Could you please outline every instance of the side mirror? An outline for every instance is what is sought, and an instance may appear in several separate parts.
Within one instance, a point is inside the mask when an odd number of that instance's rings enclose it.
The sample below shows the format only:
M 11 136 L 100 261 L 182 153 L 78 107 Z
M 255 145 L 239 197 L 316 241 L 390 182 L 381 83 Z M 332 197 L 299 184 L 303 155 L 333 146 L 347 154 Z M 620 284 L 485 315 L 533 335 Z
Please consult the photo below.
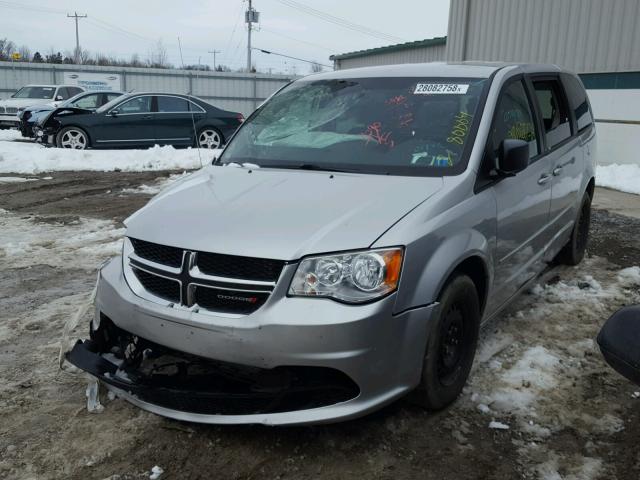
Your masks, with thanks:
M 61 95 L 57 95 L 55 98 L 56 101 L 59 101 L 64 100 L 63 96 Z
M 119 113 L 117 109 L 116 109 L 109 111 L 109 113 L 108 114 L 113 117 L 116 117 L 118 114 Z
M 603 326 L 597 338 L 600 349 L 607 363 L 616 371 L 637 385 L 640 385 L 640 304 L 623 308 L 612 315 Z
M 500 143 L 496 168 L 496 169 L 501 175 L 508 176 L 513 176 L 527 168 L 529 164 L 529 144 L 523 140 L 511 139 L 505 139 Z

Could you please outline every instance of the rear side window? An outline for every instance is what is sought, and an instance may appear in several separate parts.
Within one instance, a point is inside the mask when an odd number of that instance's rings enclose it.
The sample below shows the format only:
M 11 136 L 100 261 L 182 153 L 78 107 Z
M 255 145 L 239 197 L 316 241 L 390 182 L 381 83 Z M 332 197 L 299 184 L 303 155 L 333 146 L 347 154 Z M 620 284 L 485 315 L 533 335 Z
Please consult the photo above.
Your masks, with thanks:
M 157 99 L 158 108 L 158 112 L 163 113 L 170 113 L 189 112 L 189 102 L 183 98 L 167 96 L 158 96 Z
M 68 88 L 64 87 L 60 87 L 62 88 L 59 88 L 56 95 L 56 98 L 57 100 L 59 96 L 63 100 L 69 99 L 72 95 L 69 93 Z
M 534 80 L 533 84 L 541 114 L 548 147 L 552 148 L 571 137 L 571 128 L 569 111 L 561 85 L 558 80 Z
M 592 125 L 593 121 L 592 115 L 587 97 L 587 94 L 580 80 L 572 75 L 563 75 L 562 80 L 565 87 L 568 99 L 569 99 L 570 107 L 574 112 L 578 132 L 580 132 Z
M 502 92 L 496 108 L 496 112 L 492 129 L 493 148 L 494 154 L 496 154 L 501 142 L 506 139 L 515 139 L 525 141 L 529 143 L 529 158 L 537 156 L 539 152 L 538 147 L 538 138 L 535 125 L 534 118 L 527 94 L 523 85 L 522 81 L 515 81 L 508 85 Z
M 97 108 L 98 104 L 98 100 L 99 94 L 93 94 L 82 97 L 74 102 L 74 106 L 80 108 L 93 109 Z

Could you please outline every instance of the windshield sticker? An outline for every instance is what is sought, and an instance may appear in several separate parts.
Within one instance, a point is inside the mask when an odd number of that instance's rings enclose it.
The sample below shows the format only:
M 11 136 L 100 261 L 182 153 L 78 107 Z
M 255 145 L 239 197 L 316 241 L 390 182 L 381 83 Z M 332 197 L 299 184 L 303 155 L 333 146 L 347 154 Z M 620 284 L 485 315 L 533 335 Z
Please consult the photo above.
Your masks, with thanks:
M 390 147 L 394 147 L 394 142 L 391 138 L 391 131 L 386 132 L 382 133 L 382 126 L 381 122 L 374 122 L 368 126 L 366 131 L 362 134 L 366 136 L 366 142 L 367 146 L 370 142 L 375 142 L 380 145 L 387 145 Z
M 469 86 L 468 84 L 452 84 L 430 83 L 417 83 L 413 94 L 466 94 Z
M 43 87 L 42 89 L 45 91 L 51 91 L 54 89 L 50 87 Z
M 470 126 L 470 122 L 472 117 L 473 116 L 465 112 L 459 112 L 454 118 L 454 124 L 451 131 L 449 136 L 447 138 L 447 142 L 460 145 L 463 145 L 465 139 L 468 133 Z

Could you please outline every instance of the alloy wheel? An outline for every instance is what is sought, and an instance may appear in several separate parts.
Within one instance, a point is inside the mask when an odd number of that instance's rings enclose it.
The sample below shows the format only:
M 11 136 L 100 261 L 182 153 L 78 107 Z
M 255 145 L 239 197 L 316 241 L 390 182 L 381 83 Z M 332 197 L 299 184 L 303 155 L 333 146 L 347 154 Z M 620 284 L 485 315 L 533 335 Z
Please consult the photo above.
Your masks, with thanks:
M 222 145 L 222 140 L 220 134 L 216 131 L 212 129 L 206 129 L 201 131 L 198 137 L 198 143 L 199 147 L 204 148 L 213 149 L 218 148 Z
M 77 149 L 85 149 L 87 146 L 87 137 L 82 131 L 74 129 L 69 129 L 63 133 L 60 142 L 62 148 Z

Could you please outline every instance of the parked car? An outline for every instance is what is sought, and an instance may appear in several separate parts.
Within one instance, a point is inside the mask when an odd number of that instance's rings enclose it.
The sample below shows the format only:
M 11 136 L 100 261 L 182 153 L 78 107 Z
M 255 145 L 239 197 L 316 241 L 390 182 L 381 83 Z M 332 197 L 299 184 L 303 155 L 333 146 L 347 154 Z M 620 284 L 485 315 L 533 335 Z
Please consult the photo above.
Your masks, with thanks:
M 90 340 L 77 342 L 66 359 L 101 380 L 112 392 L 143 408 L 175 419 L 211 423 L 299 424 L 338 421 L 364 415 L 412 391 L 414 400 L 430 410 L 442 409 L 457 399 L 470 373 L 480 326 L 495 316 L 554 259 L 573 265 L 582 261 L 588 237 L 595 168 L 595 129 L 586 93 L 578 76 L 554 66 L 499 64 L 443 64 L 432 63 L 351 69 L 309 76 L 292 82 L 253 113 L 210 167 L 178 181 L 125 221 L 126 231 L 123 254 L 100 269 Z
M 19 112 L 18 117 L 20 121 L 20 128 L 21 132 L 24 137 L 34 137 L 35 135 L 33 128 L 40 120 L 47 116 L 58 107 L 63 108 L 71 107 L 78 108 L 89 111 L 93 111 L 111 101 L 123 95 L 123 92 L 109 91 L 92 91 L 90 92 L 83 92 L 57 105 L 47 104 L 34 106 L 25 108 Z
M 66 100 L 84 91 L 81 87 L 62 85 L 27 85 L 16 92 L 8 99 L 0 100 L 0 129 L 17 128 L 20 126 L 19 112 L 27 107 L 49 104 L 53 106 L 57 106 L 59 102 Z
M 145 147 L 156 145 L 193 146 L 197 145 L 204 148 L 219 148 L 229 139 L 244 119 L 243 114 L 222 110 L 196 97 L 185 95 L 157 93 L 131 93 L 118 98 L 91 112 L 82 109 L 65 107 L 56 109 L 47 119 L 41 121 L 36 127 L 36 134 L 43 142 L 63 148 L 86 149 L 84 148 Z
M 620 374 L 635 384 L 640 386 L 640 305 L 633 305 L 622 308 L 611 316 L 602 328 L 598 336 L 598 344 L 605 359 L 610 366 Z

